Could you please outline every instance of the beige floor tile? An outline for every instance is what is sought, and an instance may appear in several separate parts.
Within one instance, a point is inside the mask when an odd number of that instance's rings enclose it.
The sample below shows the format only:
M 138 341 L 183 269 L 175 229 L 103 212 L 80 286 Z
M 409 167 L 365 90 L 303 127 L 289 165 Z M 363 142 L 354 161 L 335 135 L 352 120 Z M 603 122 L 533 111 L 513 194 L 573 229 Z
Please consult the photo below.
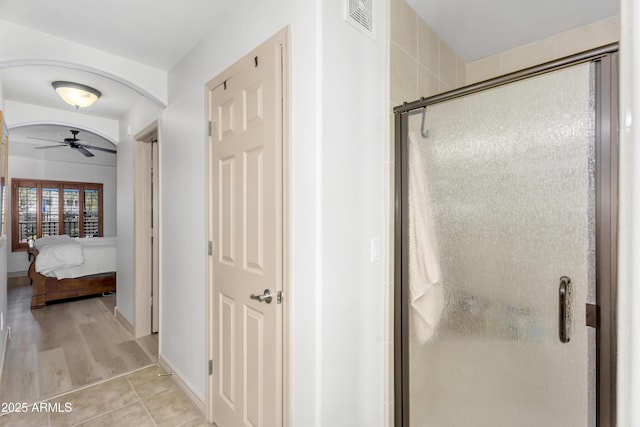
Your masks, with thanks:
M 83 389 L 52 399 L 53 402 L 70 403 L 72 408 L 71 412 L 65 414 L 51 413 L 51 426 L 64 426 L 73 425 L 99 415 L 101 415 L 137 401 L 138 399 L 135 393 L 129 383 L 125 378 L 118 378 L 110 381 Z
M 172 378 L 169 376 L 158 376 L 159 373 L 165 373 L 157 364 L 152 366 L 127 375 L 127 377 L 134 389 L 141 399 L 147 399 L 159 393 L 175 387 Z
M 133 426 L 140 427 L 154 427 L 155 425 L 140 401 L 135 403 L 113 411 L 78 425 L 78 427 L 101 427 L 105 426 L 114 427 L 129 427 Z
M 217 426 L 214 424 L 208 423 L 204 418 L 200 417 L 200 418 L 189 421 L 184 424 L 180 425 L 180 427 L 206 427 Z
M 169 427 L 175 427 L 180 426 L 188 422 L 201 418 L 200 414 L 197 410 L 178 389 L 173 388 L 155 395 L 150 398 L 143 401 L 145 405 L 158 427 L 168 426 Z
M 21 427 L 23 426 L 28 427 L 41 427 L 49 426 L 49 414 L 45 412 L 32 412 L 30 411 L 23 413 L 10 413 L 0 416 L 0 426 Z

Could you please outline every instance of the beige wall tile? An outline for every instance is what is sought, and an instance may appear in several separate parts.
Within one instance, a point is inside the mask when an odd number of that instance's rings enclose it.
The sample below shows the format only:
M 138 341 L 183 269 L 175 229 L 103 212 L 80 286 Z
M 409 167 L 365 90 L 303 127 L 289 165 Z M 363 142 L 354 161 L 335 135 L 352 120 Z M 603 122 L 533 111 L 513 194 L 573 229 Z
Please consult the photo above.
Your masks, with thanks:
M 391 0 L 390 9 L 390 18 L 391 24 L 390 35 L 391 41 L 395 42 L 398 46 L 411 56 L 417 59 L 417 23 L 418 19 L 416 14 L 411 7 L 407 4 L 405 0 Z
M 467 78 L 466 77 L 466 64 L 462 59 L 458 57 L 457 59 L 456 74 L 456 87 L 461 87 L 466 85 Z
M 467 79 L 467 84 L 471 84 L 497 76 L 501 74 L 501 60 L 500 56 L 496 55 L 468 63 L 466 71 Z
M 440 44 L 440 67 L 439 76 L 441 80 L 445 82 L 447 86 L 452 87 L 456 86 L 457 72 L 456 73 L 457 63 L 457 56 L 445 43 L 441 41 Z
M 505 52 L 502 55 L 501 73 L 504 74 L 522 69 L 549 61 L 557 57 L 556 48 L 556 40 L 554 36 L 537 42 L 528 44 Z
M 468 63 L 466 67 L 466 83 L 470 84 L 556 59 L 618 41 L 619 35 L 620 21 L 619 17 L 611 17 L 529 44 L 482 59 Z
M 620 20 L 617 16 L 595 22 L 591 24 L 562 33 L 557 36 L 558 50 L 559 57 L 565 56 L 619 41 L 620 37 Z
M 455 88 L 451 85 L 450 85 L 442 80 L 440 80 L 439 83 L 439 89 L 438 93 L 442 93 L 447 92 L 454 89 Z
M 440 40 L 437 34 L 425 23 L 420 19 L 418 19 L 418 63 L 423 66 L 436 75 L 439 73 L 440 65 Z
M 395 100 L 407 101 L 411 101 L 417 98 L 417 61 L 392 42 L 390 45 L 390 97 Z
M 427 97 L 432 96 L 438 93 L 440 89 L 439 85 L 439 81 L 438 77 L 425 68 L 419 65 L 418 70 L 418 97 Z

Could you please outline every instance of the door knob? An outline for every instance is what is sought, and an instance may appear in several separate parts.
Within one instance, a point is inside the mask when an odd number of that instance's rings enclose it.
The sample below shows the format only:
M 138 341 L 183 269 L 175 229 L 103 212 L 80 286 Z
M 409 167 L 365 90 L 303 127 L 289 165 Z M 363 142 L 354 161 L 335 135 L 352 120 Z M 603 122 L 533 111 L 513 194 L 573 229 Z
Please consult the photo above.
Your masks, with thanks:
M 272 303 L 273 296 L 270 290 L 271 289 L 265 289 L 263 294 L 261 295 L 250 294 L 250 298 L 254 300 L 258 300 L 260 302 L 265 302 L 268 304 Z

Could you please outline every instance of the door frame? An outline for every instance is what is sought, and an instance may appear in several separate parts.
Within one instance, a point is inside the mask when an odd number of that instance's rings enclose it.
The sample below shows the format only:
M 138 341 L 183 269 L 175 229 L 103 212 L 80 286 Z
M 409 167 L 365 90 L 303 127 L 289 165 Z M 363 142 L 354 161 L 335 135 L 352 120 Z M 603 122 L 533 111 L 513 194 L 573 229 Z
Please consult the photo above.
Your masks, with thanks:
M 405 237 L 408 220 L 407 198 L 408 182 L 407 172 L 408 144 L 407 134 L 409 113 L 431 105 L 585 62 L 595 62 L 596 66 L 596 249 L 596 307 L 587 311 L 586 319 L 588 326 L 596 326 L 596 423 L 598 427 L 616 426 L 616 383 L 617 324 L 616 320 L 618 217 L 618 98 L 618 43 L 591 50 L 430 97 L 403 104 L 394 108 L 395 132 L 394 188 L 395 198 L 393 235 L 394 249 L 394 362 L 393 371 L 395 410 L 394 418 L 396 426 L 409 426 L 409 358 L 408 336 L 409 324 L 407 243 Z
M 158 290 L 157 301 L 159 310 L 160 302 L 160 281 L 159 274 L 151 275 L 152 265 L 159 273 L 159 227 L 156 227 L 153 248 L 150 244 L 152 235 L 148 227 L 149 219 L 154 204 L 159 206 L 160 188 L 159 180 L 155 188 L 159 190 L 152 200 L 150 192 L 150 181 L 149 172 L 152 166 L 150 159 L 151 143 L 158 143 L 159 138 L 158 123 L 154 122 L 134 136 L 134 236 L 134 315 L 133 330 L 135 338 L 152 334 L 152 304 L 150 300 L 154 287 Z M 159 159 L 156 159 L 158 169 L 155 175 L 159 179 Z M 156 216 L 159 224 L 160 214 L 158 210 Z M 159 316 L 158 324 L 162 323 Z
M 281 333 L 282 389 L 276 392 L 282 393 L 282 426 L 290 426 L 290 315 L 292 308 L 290 270 L 290 137 L 289 107 L 290 81 L 289 49 L 290 43 L 289 27 L 285 27 L 260 45 L 270 43 L 274 44 L 279 43 L 281 47 L 281 82 L 282 108 L 279 125 L 281 130 L 282 205 L 281 209 L 282 215 L 282 329 Z M 212 399 L 215 386 L 214 376 L 210 374 L 211 370 L 211 362 L 214 358 L 213 350 L 214 346 L 213 339 L 214 306 L 213 257 L 209 255 L 208 242 L 212 240 L 213 230 L 213 204 L 212 195 L 213 170 L 211 166 L 212 152 L 210 145 L 209 123 L 210 109 L 208 98 L 209 87 L 215 87 L 222 84 L 233 75 L 238 73 L 242 66 L 255 55 L 250 52 L 205 84 L 205 142 L 205 197 L 206 213 L 205 239 L 203 249 L 205 255 L 206 321 L 205 331 L 206 337 L 206 352 L 202 370 L 206 377 L 205 398 L 205 414 L 208 422 L 215 422 Z

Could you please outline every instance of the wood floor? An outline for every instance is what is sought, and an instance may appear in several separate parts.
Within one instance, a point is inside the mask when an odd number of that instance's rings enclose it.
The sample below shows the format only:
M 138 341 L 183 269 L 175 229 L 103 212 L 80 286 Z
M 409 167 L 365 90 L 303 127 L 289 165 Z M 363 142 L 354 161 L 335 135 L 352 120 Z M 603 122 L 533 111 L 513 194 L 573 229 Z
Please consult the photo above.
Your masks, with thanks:
M 11 334 L 8 342 L 4 369 L 0 391 L 0 402 L 35 402 L 78 388 L 103 381 L 157 362 L 157 334 L 135 340 L 114 318 L 115 296 L 85 298 L 73 301 L 53 304 L 38 310 L 30 310 L 31 286 L 26 278 L 10 278 L 8 284 L 8 306 L 7 321 Z

